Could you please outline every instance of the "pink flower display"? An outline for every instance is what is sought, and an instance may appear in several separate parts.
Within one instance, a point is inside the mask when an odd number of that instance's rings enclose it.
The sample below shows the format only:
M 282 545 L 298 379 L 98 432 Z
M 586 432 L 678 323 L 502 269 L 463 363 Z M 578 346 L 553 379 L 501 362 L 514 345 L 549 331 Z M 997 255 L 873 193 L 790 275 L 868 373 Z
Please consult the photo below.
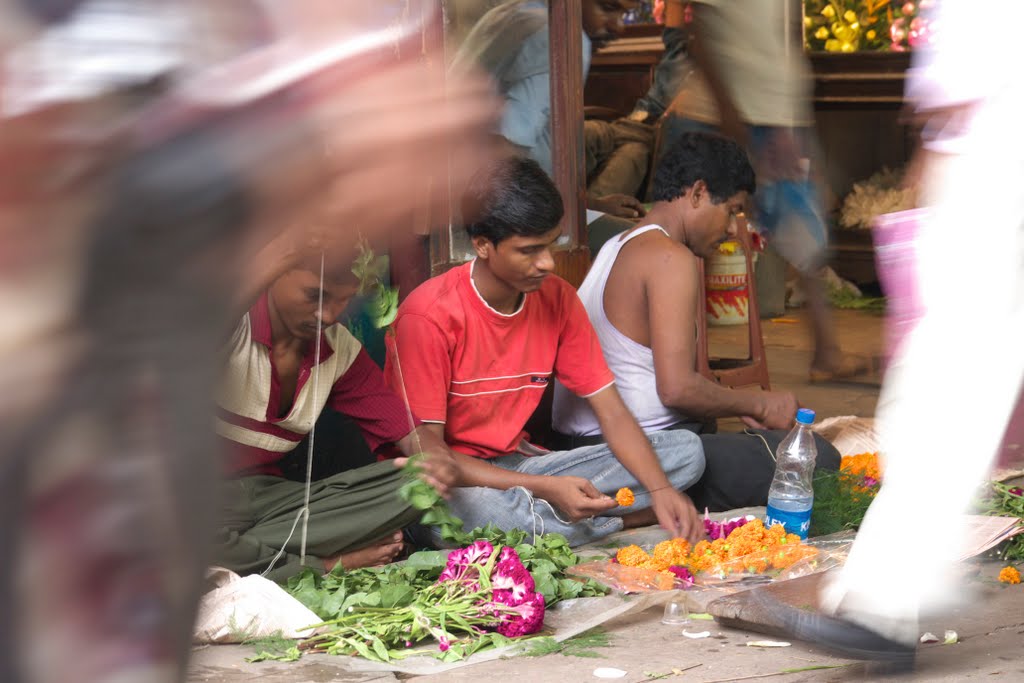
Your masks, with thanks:
M 479 576 L 476 565 L 481 565 L 487 562 L 495 548 L 489 542 L 480 540 L 462 549 L 454 550 L 449 554 L 446 566 L 438 579 L 439 583 L 447 581 L 473 581 Z
M 668 569 L 676 578 L 678 580 L 682 581 L 687 588 L 694 584 L 694 578 L 690 571 L 685 567 L 677 565 L 672 565 Z
M 513 559 L 503 560 L 498 562 L 491 575 L 491 586 L 496 590 L 508 591 L 519 602 L 525 600 L 527 596 L 534 593 L 535 585 L 532 576 L 517 557 Z
M 535 582 L 513 547 L 502 547 L 497 558 L 493 557 L 496 549 L 487 541 L 478 541 L 471 545 L 450 553 L 445 567 L 438 580 L 438 584 L 451 583 L 460 591 L 468 589 L 480 596 L 476 603 L 477 616 L 494 620 L 478 629 L 492 630 L 509 637 L 527 635 L 537 632 L 543 625 L 545 602 L 543 594 L 535 592 Z M 489 568 L 490 590 L 481 588 L 480 575 Z M 450 648 L 450 639 L 436 634 L 442 653 Z
M 512 609 L 504 610 L 496 630 L 501 634 L 508 637 L 515 637 L 537 633 L 543 626 L 545 607 L 545 601 L 543 595 L 538 593 L 530 593 L 525 600 L 516 602 L 510 591 L 495 590 L 494 595 L 494 601 Z
M 743 526 L 750 520 L 746 516 L 723 522 L 719 522 L 711 520 L 706 510 L 703 522 L 706 534 L 711 540 L 715 540 L 727 537 L 735 529 Z

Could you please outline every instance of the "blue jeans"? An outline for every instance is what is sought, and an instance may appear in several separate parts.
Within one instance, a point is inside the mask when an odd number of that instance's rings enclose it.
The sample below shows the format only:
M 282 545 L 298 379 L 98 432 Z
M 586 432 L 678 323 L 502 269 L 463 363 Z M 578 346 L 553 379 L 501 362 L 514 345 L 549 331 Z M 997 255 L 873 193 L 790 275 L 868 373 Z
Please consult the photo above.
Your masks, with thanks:
M 635 493 L 635 504 L 629 508 L 617 507 L 600 516 L 571 523 L 546 500 L 535 497 L 527 488 L 519 487 L 503 490 L 481 487 L 464 487 L 453 490 L 449 504 L 453 514 L 462 519 L 466 530 L 493 524 L 503 530 L 520 529 L 539 534 L 554 532 L 564 535 L 573 547 L 597 540 L 623 528 L 621 516 L 629 512 L 651 507 L 651 496 L 622 465 L 605 443 L 530 457 L 512 453 L 489 460 L 492 465 L 513 471 L 536 475 L 581 477 L 590 480 L 599 491 L 614 496 L 619 488 L 630 487 Z M 685 490 L 701 478 L 705 463 L 700 438 L 692 432 L 681 430 L 650 433 L 648 437 L 670 482 L 679 491 Z M 430 528 L 430 539 L 436 545 L 441 546 L 441 539 L 436 528 Z

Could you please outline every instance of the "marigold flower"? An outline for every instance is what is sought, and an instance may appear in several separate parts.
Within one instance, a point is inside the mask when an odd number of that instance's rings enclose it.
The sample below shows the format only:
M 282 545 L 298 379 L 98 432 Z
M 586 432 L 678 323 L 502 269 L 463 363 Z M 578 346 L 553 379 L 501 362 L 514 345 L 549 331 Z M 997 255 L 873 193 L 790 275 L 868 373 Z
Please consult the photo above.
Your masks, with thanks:
M 623 487 L 618 490 L 615 496 L 615 499 L 618 505 L 624 507 L 630 507 L 635 501 L 635 497 L 632 491 L 627 487 Z
M 1021 584 L 1021 574 L 1014 566 L 1005 566 L 1000 572 L 998 578 L 1000 582 L 1011 584 Z
M 675 538 L 658 543 L 654 548 L 653 555 L 655 561 L 667 568 L 672 565 L 680 565 L 685 562 L 690 549 L 689 543 L 683 539 Z
M 651 560 L 651 557 L 641 548 L 637 545 L 631 545 L 620 549 L 616 554 L 616 558 L 621 565 L 632 567 L 638 567 Z
M 880 462 L 877 453 L 862 453 L 860 454 L 843 456 L 841 460 L 840 471 L 853 475 L 880 481 L 882 477 Z

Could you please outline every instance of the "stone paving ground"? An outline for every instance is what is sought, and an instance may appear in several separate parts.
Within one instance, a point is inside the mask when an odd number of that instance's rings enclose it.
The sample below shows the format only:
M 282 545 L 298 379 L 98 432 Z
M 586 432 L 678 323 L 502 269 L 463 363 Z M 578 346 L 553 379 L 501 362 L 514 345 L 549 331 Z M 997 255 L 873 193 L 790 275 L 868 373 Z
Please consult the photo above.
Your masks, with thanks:
M 515 680 L 560 683 L 601 680 L 593 675 L 596 667 L 614 667 L 627 672 L 619 681 L 633 682 L 655 680 L 646 674 L 670 674 L 674 668 L 684 672 L 658 680 L 700 683 L 754 680 L 782 681 L 786 683 L 872 681 L 882 678 L 861 664 L 833 657 L 809 645 L 793 640 L 790 647 L 770 649 L 747 647 L 748 642 L 773 638 L 763 635 L 721 627 L 716 622 L 692 621 L 687 630 L 712 632 L 709 638 L 694 640 L 683 637 L 682 628 L 661 625 L 659 610 L 655 609 L 606 623 L 610 643 L 597 659 L 552 655 L 487 662 L 436 675 L 413 677 L 400 674 L 358 673 L 344 670 L 337 660 L 326 656 L 307 657 L 295 663 L 244 663 L 253 650 L 244 646 L 214 646 L 195 649 L 189 679 L 193 683 L 286 683 L 333 681 L 357 682 L 406 680 L 467 682 L 489 680 Z M 916 671 L 901 680 L 936 682 L 971 681 L 1024 681 L 1024 585 L 1006 586 L 994 581 L 1001 564 L 988 560 L 976 560 L 966 565 L 967 576 L 956 589 L 963 596 L 961 609 L 925 620 L 921 628 L 941 636 L 946 629 L 958 631 L 960 642 L 954 645 L 929 645 L 920 647 Z M 763 331 L 773 387 L 795 391 L 802 404 L 817 410 L 820 418 L 838 415 L 873 415 L 880 382 L 876 374 L 854 384 L 809 385 L 806 380 L 810 345 L 800 313 L 785 316 L 798 322 L 765 322 Z M 838 317 L 843 343 L 848 350 L 878 358 L 882 350 L 881 317 L 862 312 L 840 311 Z M 713 328 L 710 335 L 712 355 L 743 355 L 745 328 Z M 788 670 L 831 665 L 842 667 L 783 673 Z

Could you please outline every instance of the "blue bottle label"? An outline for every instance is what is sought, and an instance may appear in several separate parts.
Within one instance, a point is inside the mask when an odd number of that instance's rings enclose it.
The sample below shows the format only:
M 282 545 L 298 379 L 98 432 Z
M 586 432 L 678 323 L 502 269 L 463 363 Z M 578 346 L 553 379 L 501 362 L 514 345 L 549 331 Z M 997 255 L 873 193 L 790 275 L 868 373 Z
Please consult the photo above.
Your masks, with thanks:
M 808 535 L 809 531 L 811 512 L 810 508 L 800 511 L 787 511 L 779 509 L 769 505 L 766 512 L 765 527 L 769 528 L 775 524 L 782 524 L 788 533 L 795 533 L 802 539 L 806 539 Z

